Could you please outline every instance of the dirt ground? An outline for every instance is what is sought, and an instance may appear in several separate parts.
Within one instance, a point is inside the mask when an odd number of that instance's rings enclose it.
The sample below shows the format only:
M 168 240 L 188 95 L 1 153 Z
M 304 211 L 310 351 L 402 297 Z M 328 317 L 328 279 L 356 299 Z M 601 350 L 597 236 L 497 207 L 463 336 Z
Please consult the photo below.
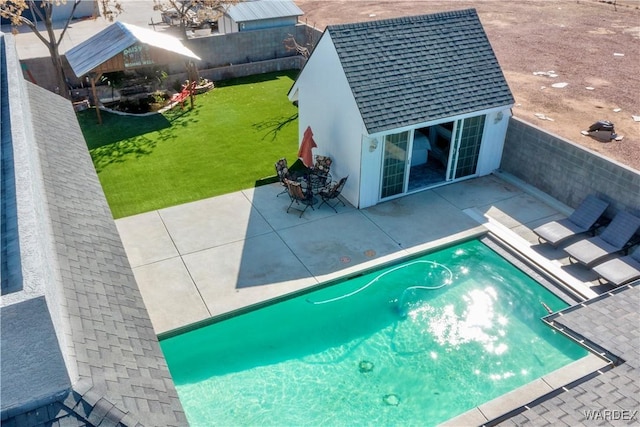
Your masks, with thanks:
M 633 116 L 640 116 L 640 0 L 620 0 L 604 2 L 596 0 L 546 0 L 508 1 L 504 0 L 448 1 L 432 0 L 410 1 L 318 0 L 296 0 L 296 4 L 304 11 L 303 21 L 320 29 L 332 24 L 366 21 L 471 8 L 476 9 L 516 100 L 512 113 L 517 117 L 640 171 L 640 121 L 634 121 Z M 614 123 L 616 133 L 622 141 L 601 142 L 580 133 L 598 120 L 608 120 Z M 562 89 L 551 86 L 558 83 L 567 83 Z

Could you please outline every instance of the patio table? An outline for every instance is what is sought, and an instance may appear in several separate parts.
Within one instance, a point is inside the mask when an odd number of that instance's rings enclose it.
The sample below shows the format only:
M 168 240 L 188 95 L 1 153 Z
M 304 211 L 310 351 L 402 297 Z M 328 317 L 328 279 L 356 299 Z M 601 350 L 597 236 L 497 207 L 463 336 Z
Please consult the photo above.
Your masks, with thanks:
M 301 183 L 306 189 L 310 189 L 314 195 L 315 195 L 331 181 L 330 175 L 326 175 L 320 176 L 315 174 L 310 170 L 299 170 L 297 171 L 290 172 L 290 179 Z
M 324 188 L 331 183 L 332 179 L 329 173 L 318 174 L 318 173 L 311 172 L 309 176 L 309 180 L 311 185 L 312 193 L 317 194 Z
M 306 166 L 298 159 L 289 169 L 289 175 L 291 179 L 305 185 L 307 189 L 311 189 L 312 193 L 316 195 L 325 187 L 330 184 L 332 179 L 330 173 L 326 172 L 321 174 Z

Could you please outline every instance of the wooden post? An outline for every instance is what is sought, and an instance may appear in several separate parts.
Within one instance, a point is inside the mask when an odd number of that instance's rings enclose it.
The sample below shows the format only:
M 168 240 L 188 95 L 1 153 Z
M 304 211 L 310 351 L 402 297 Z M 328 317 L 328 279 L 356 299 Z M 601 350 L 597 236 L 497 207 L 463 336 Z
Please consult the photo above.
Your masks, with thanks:
M 197 67 L 193 61 L 188 61 L 186 65 L 187 70 L 187 74 L 190 85 L 190 94 L 189 92 L 191 108 L 193 109 L 194 105 L 195 97 L 195 88 L 198 84 L 199 76 L 198 78 Z
M 90 73 L 89 75 L 91 84 L 92 92 L 94 100 L 94 104 L 96 111 L 98 122 L 98 124 L 102 125 L 102 121 L 100 109 L 100 101 L 97 95 L 96 84 L 96 82 L 100 77 L 102 73 Z

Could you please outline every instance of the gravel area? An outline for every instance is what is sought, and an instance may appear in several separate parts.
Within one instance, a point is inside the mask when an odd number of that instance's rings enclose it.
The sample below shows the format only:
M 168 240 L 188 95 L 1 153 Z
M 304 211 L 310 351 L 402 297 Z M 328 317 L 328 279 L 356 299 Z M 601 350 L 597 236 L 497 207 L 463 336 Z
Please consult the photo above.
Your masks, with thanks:
M 485 0 L 479 1 L 410 1 L 296 0 L 296 4 L 306 13 L 301 19 L 320 29 L 332 24 L 373 20 L 470 8 L 476 8 L 515 97 L 514 115 L 630 167 L 640 171 L 640 121 L 634 121 L 633 115 L 640 119 L 640 3 L 636 0 L 621 0 L 604 2 L 595 0 L 567 1 L 530 0 L 526 1 Z M 621 141 L 601 142 L 580 133 L 599 120 L 611 120 Z

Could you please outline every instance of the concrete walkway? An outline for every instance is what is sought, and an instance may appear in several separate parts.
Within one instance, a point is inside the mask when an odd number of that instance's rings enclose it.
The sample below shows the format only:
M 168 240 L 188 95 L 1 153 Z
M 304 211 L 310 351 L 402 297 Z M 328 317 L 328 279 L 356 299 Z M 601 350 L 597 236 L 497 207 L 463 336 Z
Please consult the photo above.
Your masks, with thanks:
M 420 192 L 366 209 L 358 210 L 349 205 L 337 207 L 338 213 L 326 206 L 314 210 L 308 209 L 300 218 L 298 210 L 285 213 L 290 201 L 287 195 L 275 196 L 283 189 L 278 183 L 120 219 L 116 223 L 156 333 L 160 334 L 302 289 L 376 265 L 483 233 L 489 228 L 496 232 L 509 234 L 508 238 L 545 260 L 551 268 L 555 268 L 595 295 L 589 288 L 596 277 L 581 266 L 568 266 L 563 252 L 537 243 L 531 229 L 542 223 L 566 215 L 569 208 L 497 176 L 487 176 Z

